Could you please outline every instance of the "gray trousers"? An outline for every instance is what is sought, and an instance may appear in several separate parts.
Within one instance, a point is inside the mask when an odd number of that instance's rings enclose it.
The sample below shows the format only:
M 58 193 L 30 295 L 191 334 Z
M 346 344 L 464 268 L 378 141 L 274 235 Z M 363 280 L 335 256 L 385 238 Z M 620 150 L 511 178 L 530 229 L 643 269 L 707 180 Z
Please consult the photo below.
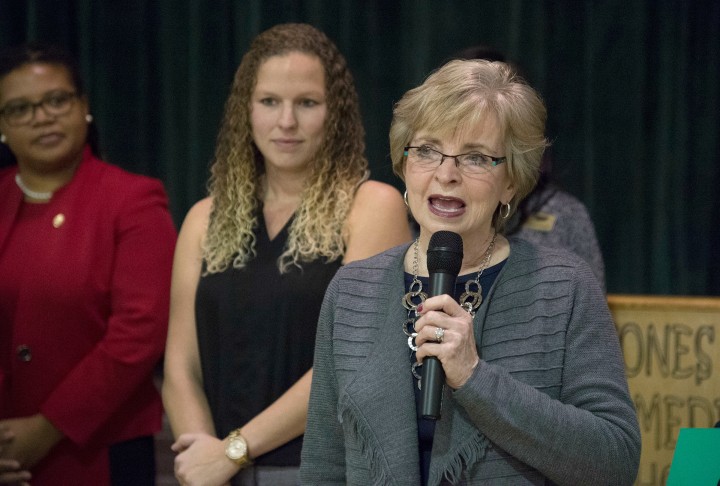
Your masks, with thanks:
M 299 468 L 295 467 L 252 466 L 242 470 L 233 478 L 232 482 L 233 486 L 295 486 L 299 485 L 299 480 L 298 476 Z

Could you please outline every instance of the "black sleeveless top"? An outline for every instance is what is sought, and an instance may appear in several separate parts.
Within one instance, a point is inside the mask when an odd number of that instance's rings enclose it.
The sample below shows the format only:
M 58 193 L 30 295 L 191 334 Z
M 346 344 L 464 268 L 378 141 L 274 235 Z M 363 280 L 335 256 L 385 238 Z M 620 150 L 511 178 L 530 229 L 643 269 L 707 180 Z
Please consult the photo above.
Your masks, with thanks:
M 272 242 L 268 237 L 264 219 L 260 210 L 256 232 L 256 256 L 242 269 L 230 268 L 223 272 L 200 277 L 196 296 L 196 318 L 199 350 L 205 390 L 218 436 L 223 439 L 230 431 L 242 426 L 277 399 L 312 367 L 317 321 L 326 287 L 342 263 L 338 260 L 330 263 L 320 260 L 302 264 L 302 269 L 292 266 L 288 273 L 280 274 L 277 261 L 285 246 L 292 217 Z M 302 443 L 301 437 L 256 459 L 255 464 L 278 466 L 299 466 Z

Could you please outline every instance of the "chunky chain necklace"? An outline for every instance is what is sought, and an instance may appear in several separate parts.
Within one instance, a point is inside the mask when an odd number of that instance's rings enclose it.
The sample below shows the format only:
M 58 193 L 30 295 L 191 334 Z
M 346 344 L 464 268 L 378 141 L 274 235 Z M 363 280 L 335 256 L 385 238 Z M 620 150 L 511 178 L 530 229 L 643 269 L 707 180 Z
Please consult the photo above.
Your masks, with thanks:
M 408 346 L 413 354 L 417 349 L 414 340 L 417 335 L 413 326 L 418 318 L 417 307 L 425 301 L 428 297 L 424 291 L 422 282 L 418 276 L 418 269 L 419 237 L 414 241 L 413 278 L 409 289 L 402 299 L 402 305 L 407 311 L 407 317 L 402 326 L 402 330 L 408 338 Z M 460 304 L 473 318 L 482 301 L 482 288 L 480 282 L 480 277 L 491 260 L 498 232 L 494 232 L 492 239 L 486 250 L 478 272 L 475 279 L 469 280 L 465 283 L 465 290 L 458 300 Z M 421 385 L 421 378 L 416 368 L 422 364 L 412 363 L 411 372 L 417 380 L 418 389 Z
M 485 254 L 479 270 L 474 280 L 468 280 L 465 284 L 465 292 L 460 296 L 459 301 L 460 305 L 469 313 L 474 317 L 476 311 L 482 303 L 482 288 L 480 284 L 480 278 L 483 272 L 487 267 L 491 259 L 496 241 L 497 232 L 495 232 Z

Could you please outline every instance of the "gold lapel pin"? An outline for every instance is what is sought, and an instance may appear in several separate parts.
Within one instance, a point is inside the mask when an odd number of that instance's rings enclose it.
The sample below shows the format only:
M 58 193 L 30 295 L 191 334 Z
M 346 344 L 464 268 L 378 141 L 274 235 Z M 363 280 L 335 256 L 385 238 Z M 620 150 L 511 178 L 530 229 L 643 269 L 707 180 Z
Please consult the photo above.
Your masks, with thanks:
M 64 221 L 65 223 L 65 218 L 64 214 L 60 213 L 53 218 L 53 222 L 52 223 L 54 228 L 58 228 L 63 225 Z

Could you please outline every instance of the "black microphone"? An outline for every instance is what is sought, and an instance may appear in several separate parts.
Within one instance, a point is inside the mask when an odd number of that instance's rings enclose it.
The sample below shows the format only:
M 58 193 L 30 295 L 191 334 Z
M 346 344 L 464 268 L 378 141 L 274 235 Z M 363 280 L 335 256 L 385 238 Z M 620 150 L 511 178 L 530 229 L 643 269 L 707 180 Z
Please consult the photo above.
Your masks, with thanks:
M 461 267 L 463 256 L 463 245 L 461 235 L 448 231 L 438 231 L 431 236 L 427 252 L 427 265 L 430 282 L 429 291 L 431 297 L 446 294 L 453 296 L 456 280 Z M 423 398 L 421 404 L 421 417 L 428 419 L 437 420 L 440 416 L 442 390 L 445 379 L 444 371 L 438 357 L 430 356 L 424 359 L 422 370 L 422 382 Z

